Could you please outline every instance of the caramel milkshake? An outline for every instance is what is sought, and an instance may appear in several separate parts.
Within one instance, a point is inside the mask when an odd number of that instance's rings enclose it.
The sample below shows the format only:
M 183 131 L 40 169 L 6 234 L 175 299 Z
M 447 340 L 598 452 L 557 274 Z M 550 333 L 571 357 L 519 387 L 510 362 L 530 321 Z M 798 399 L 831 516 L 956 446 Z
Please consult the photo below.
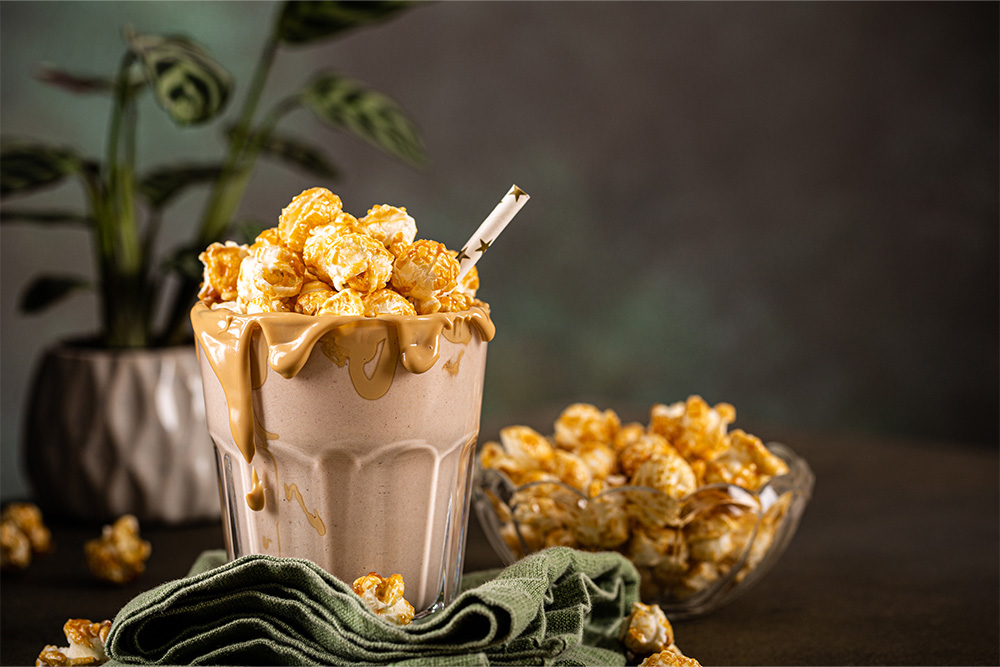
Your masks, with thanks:
M 416 239 L 416 224 L 403 208 L 378 204 L 360 219 L 345 212 L 338 197 L 322 187 L 300 193 L 282 212 L 277 227 L 262 232 L 251 246 L 213 243 L 199 256 L 205 268 L 200 300 L 190 312 L 201 364 L 209 429 L 216 448 L 226 538 L 231 558 L 256 553 L 308 558 L 347 583 L 370 572 L 402 574 L 407 598 L 419 613 L 445 606 L 457 593 L 462 568 L 475 444 L 478 433 L 487 343 L 495 333 L 488 305 L 474 297 L 480 281 L 473 261 L 490 246 L 483 238 L 458 253 L 433 240 Z M 521 204 L 528 196 L 515 187 L 508 196 Z
M 457 591 L 462 569 L 473 456 L 478 431 L 487 342 L 495 333 L 486 308 L 475 307 L 463 313 L 438 313 L 426 316 L 314 317 L 291 313 L 243 315 L 198 304 L 192 312 L 202 367 L 209 428 L 217 449 L 226 537 L 231 557 L 257 553 L 308 558 L 347 583 L 371 571 L 403 574 L 407 598 L 419 612 L 447 603 Z

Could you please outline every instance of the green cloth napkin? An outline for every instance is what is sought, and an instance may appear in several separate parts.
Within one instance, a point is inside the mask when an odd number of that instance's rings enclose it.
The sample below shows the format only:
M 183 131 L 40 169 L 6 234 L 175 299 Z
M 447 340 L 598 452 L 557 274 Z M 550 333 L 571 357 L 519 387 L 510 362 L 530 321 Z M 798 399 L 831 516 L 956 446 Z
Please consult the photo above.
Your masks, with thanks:
M 618 553 L 588 553 L 565 548 L 552 548 L 528 557 L 500 571 L 467 575 L 458 598 L 447 608 L 408 626 L 396 626 L 371 614 L 350 587 L 308 560 L 248 555 L 227 563 L 222 552 L 205 552 L 187 577 L 166 583 L 134 598 L 116 615 L 106 645 L 113 662 L 124 664 L 307 664 L 502 665 L 507 664 L 624 665 L 626 661 L 616 635 L 621 621 L 638 599 L 639 577 L 633 565 Z

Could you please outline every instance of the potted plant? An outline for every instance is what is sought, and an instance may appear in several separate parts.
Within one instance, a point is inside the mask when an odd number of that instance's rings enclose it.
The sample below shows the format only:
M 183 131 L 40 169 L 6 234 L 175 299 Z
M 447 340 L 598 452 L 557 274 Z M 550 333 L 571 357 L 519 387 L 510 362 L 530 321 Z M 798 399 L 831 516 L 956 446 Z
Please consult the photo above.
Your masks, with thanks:
M 40 71 L 41 80 L 74 93 L 109 94 L 111 102 L 106 155 L 99 162 L 66 147 L 4 137 L 0 146 L 0 219 L 5 223 L 85 225 L 94 235 L 96 280 L 64 275 L 42 275 L 29 284 L 20 301 L 23 311 L 41 311 L 80 289 L 97 290 L 101 329 L 96 335 L 60 343 L 46 351 L 34 377 L 24 432 L 29 475 L 39 500 L 60 513 L 103 519 L 129 511 L 145 518 L 176 522 L 218 516 L 219 508 L 214 456 L 204 418 L 200 379 L 187 319 L 202 277 L 197 253 L 213 241 L 240 236 L 234 218 L 260 156 L 274 157 L 328 181 L 335 171 L 319 149 L 276 130 L 283 117 L 297 108 L 306 108 L 327 125 L 347 131 L 414 165 L 424 162 L 422 143 L 415 126 L 393 100 L 333 71 L 318 71 L 296 92 L 262 113 L 258 108 L 272 65 L 282 48 L 337 37 L 360 26 L 385 19 L 407 5 L 400 2 L 287 2 L 280 5 L 233 124 L 227 128 L 224 154 L 218 162 L 164 166 L 141 174 L 136 172 L 136 100 L 148 92 L 179 127 L 199 126 L 223 117 L 234 88 L 229 74 L 204 48 L 183 37 L 146 34 L 124 29 L 125 51 L 118 72 L 111 78 L 87 76 L 51 68 Z M 158 235 L 167 207 L 188 187 L 207 183 L 211 188 L 193 238 L 168 252 L 158 252 Z M 73 177 L 79 179 L 86 197 L 86 212 L 10 207 L 6 198 L 30 193 Z

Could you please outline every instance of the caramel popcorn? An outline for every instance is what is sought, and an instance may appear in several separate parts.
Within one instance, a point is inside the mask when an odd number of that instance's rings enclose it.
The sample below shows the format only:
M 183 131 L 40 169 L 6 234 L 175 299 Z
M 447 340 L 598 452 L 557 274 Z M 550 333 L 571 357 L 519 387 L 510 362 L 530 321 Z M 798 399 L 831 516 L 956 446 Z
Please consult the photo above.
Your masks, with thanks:
M 593 405 L 581 403 L 569 405 L 560 415 L 554 425 L 556 443 L 561 447 L 573 451 L 586 444 L 595 444 L 611 445 L 620 427 L 620 420 L 617 414 L 611 410 L 601 411 Z
M 700 663 L 695 659 L 685 656 L 676 646 L 672 646 L 660 652 L 649 656 L 641 662 L 639 667 L 701 667 Z
M 415 309 L 407 299 L 391 289 L 384 288 L 366 295 L 363 299 L 365 309 L 364 316 L 373 317 L 381 314 L 404 315 L 417 315 Z
M 36 666 L 93 665 L 100 665 L 110 660 L 105 651 L 106 641 L 112 625 L 110 619 L 96 624 L 87 619 L 68 619 L 62 630 L 70 646 L 60 648 L 53 645 L 46 645 L 36 659 Z
M 460 265 L 443 244 L 429 240 L 418 240 L 404 248 L 395 260 L 391 282 L 394 289 L 404 296 L 415 302 L 419 312 L 426 313 L 435 312 L 441 308 L 437 295 L 455 290 Z
M 30 540 L 13 522 L 3 521 L 0 525 L 0 569 L 6 570 L 25 569 L 30 565 L 32 558 L 32 552 Z
M 151 552 L 151 545 L 139 537 L 139 521 L 132 515 L 123 515 L 111 525 L 105 525 L 101 537 L 87 541 L 84 546 L 87 563 L 91 571 L 98 579 L 117 584 L 125 584 L 135 579 L 145 571 L 145 563 Z
M 368 211 L 367 215 L 358 221 L 358 227 L 385 246 L 393 255 L 398 257 L 405 247 L 414 242 L 417 231 L 415 220 L 407 214 L 405 207 L 397 207 L 386 205 L 376 205 Z
M 334 223 L 342 209 L 342 203 L 339 197 L 325 188 L 315 187 L 304 191 L 298 195 L 283 209 L 279 218 L 278 230 L 283 246 L 302 254 L 304 245 L 311 232 L 317 227 Z
M 204 265 L 202 286 L 198 294 L 198 298 L 209 303 L 215 303 L 235 300 L 238 295 L 237 283 L 242 262 L 250 253 L 248 247 L 228 240 L 225 244 L 219 243 L 213 243 L 199 255 L 199 259 Z
M 485 442 L 480 457 L 482 467 L 503 472 L 515 486 L 507 511 L 497 513 L 505 523 L 500 532 L 517 556 L 558 543 L 590 550 L 616 550 L 630 558 L 641 574 L 643 594 L 682 600 L 726 578 L 739 581 L 764 559 L 791 502 L 785 495 L 764 514 L 754 493 L 789 467 L 756 437 L 738 429 L 728 432 L 728 426 L 735 418 L 735 408 L 724 402 L 711 407 L 699 396 L 690 396 L 685 402 L 652 405 L 648 427 L 636 422 L 622 425 L 616 412 L 581 403 L 572 404 L 562 411 L 553 425 L 554 435 L 549 438 L 526 426 L 508 426 L 500 431 L 500 442 Z
M 417 225 L 405 208 L 381 204 L 372 207 L 361 220 L 346 212 L 339 197 L 323 187 L 304 190 L 282 210 L 277 226 L 263 230 L 249 247 L 231 242 L 210 244 L 199 256 L 204 268 L 199 298 L 208 306 L 245 314 L 292 312 L 313 316 L 332 315 L 362 317 L 427 315 L 438 312 L 462 312 L 485 303 L 476 299 L 480 276 L 474 266 L 458 281 L 459 265 L 456 252 L 433 240 L 416 239 Z
M 621 640 L 629 651 L 638 656 L 645 656 L 662 651 L 674 643 L 674 634 L 672 626 L 666 616 L 658 605 L 647 605 L 640 602 L 635 602 L 630 613 L 622 627 Z
M 403 598 L 405 586 L 403 578 L 400 574 L 394 574 L 387 578 L 383 578 L 374 571 L 369 574 L 358 578 L 353 582 L 352 589 L 362 600 L 368 609 L 378 617 L 398 625 L 409 625 L 414 617 L 414 609 L 410 603 Z
M 0 522 L 11 523 L 23 532 L 28 539 L 32 552 L 36 554 L 48 553 L 52 547 L 50 531 L 44 523 L 42 512 L 36 504 L 25 502 L 15 502 L 6 506 L 0 516 Z

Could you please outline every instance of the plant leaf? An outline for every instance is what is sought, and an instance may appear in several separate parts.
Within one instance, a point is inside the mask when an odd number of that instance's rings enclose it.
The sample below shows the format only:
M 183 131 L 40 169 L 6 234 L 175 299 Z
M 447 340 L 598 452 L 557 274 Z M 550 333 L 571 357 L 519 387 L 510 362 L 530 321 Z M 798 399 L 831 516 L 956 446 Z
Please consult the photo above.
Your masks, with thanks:
M 312 81 L 300 94 L 301 102 L 324 122 L 343 128 L 388 152 L 414 165 L 420 165 L 426 162 L 426 156 L 419 132 L 415 125 L 392 99 L 357 82 L 333 73 L 324 73 Z
M 178 195 L 186 188 L 194 185 L 211 182 L 217 179 L 222 170 L 221 165 L 184 165 L 180 166 L 162 168 L 148 174 L 142 179 L 138 186 L 139 191 L 149 202 L 153 208 L 161 208 Z
M 27 313 L 36 313 L 65 298 L 74 291 L 91 287 L 90 282 L 82 278 L 71 276 L 42 276 L 33 280 L 22 294 L 19 305 L 21 311 Z
M 31 191 L 57 183 L 67 176 L 80 170 L 83 164 L 79 157 L 71 150 L 34 143 L 20 142 L 5 143 L 0 150 L 0 197 Z
M 264 230 L 271 226 L 267 223 L 259 220 L 249 219 L 243 219 L 230 226 L 230 236 L 233 241 L 240 244 L 252 244 L 258 235 Z
M 155 97 L 175 122 L 181 125 L 199 124 L 214 118 L 224 109 L 232 87 L 231 75 L 201 47 L 184 37 L 174 36 L 168 37 L 135 33 L 125 35 L 130 48 L 139 59 L 153 88 Z
M 262 153 L 267 156 L 277 158 L 298 167 L 315 176 L 329 180 L 333 180 L 339 177 L 339 172 L 336 168 L 317 147 L 309 145 L 298 138 L 271 132 L 264 141 L 260 148 Z M 233 133 L 232 127 L 229 134 Z
M 279 39 L 285 43 L 300 44 L 332 37 L 338 34 L 363 25 L 383 20 L 403 9 L 413 6 L 413 3 L 396 1 L 342 2 L 327 0 L 323 1 L 294 0 L 284 3 L 279 20 Z
M 0 222 L 7 223 L 32 223 L 46 225 L 58 225 L 62 224 L 90 226 L 94 224 L 93 217 L 74 212 L 47 210 L 29 210 L 2 208 L 0 212 Z
M 115 83 L 113 78 L 109 77 L 90 75 L 75 74 L 48 64 L 39 65 L 35 75 L 38 80 L 75 94 L 108 93 L 113 92 Z M 129 84 L 135 89 L 139 88 L 145 84 L 145 80 L 140 76 L 135 76 Z

